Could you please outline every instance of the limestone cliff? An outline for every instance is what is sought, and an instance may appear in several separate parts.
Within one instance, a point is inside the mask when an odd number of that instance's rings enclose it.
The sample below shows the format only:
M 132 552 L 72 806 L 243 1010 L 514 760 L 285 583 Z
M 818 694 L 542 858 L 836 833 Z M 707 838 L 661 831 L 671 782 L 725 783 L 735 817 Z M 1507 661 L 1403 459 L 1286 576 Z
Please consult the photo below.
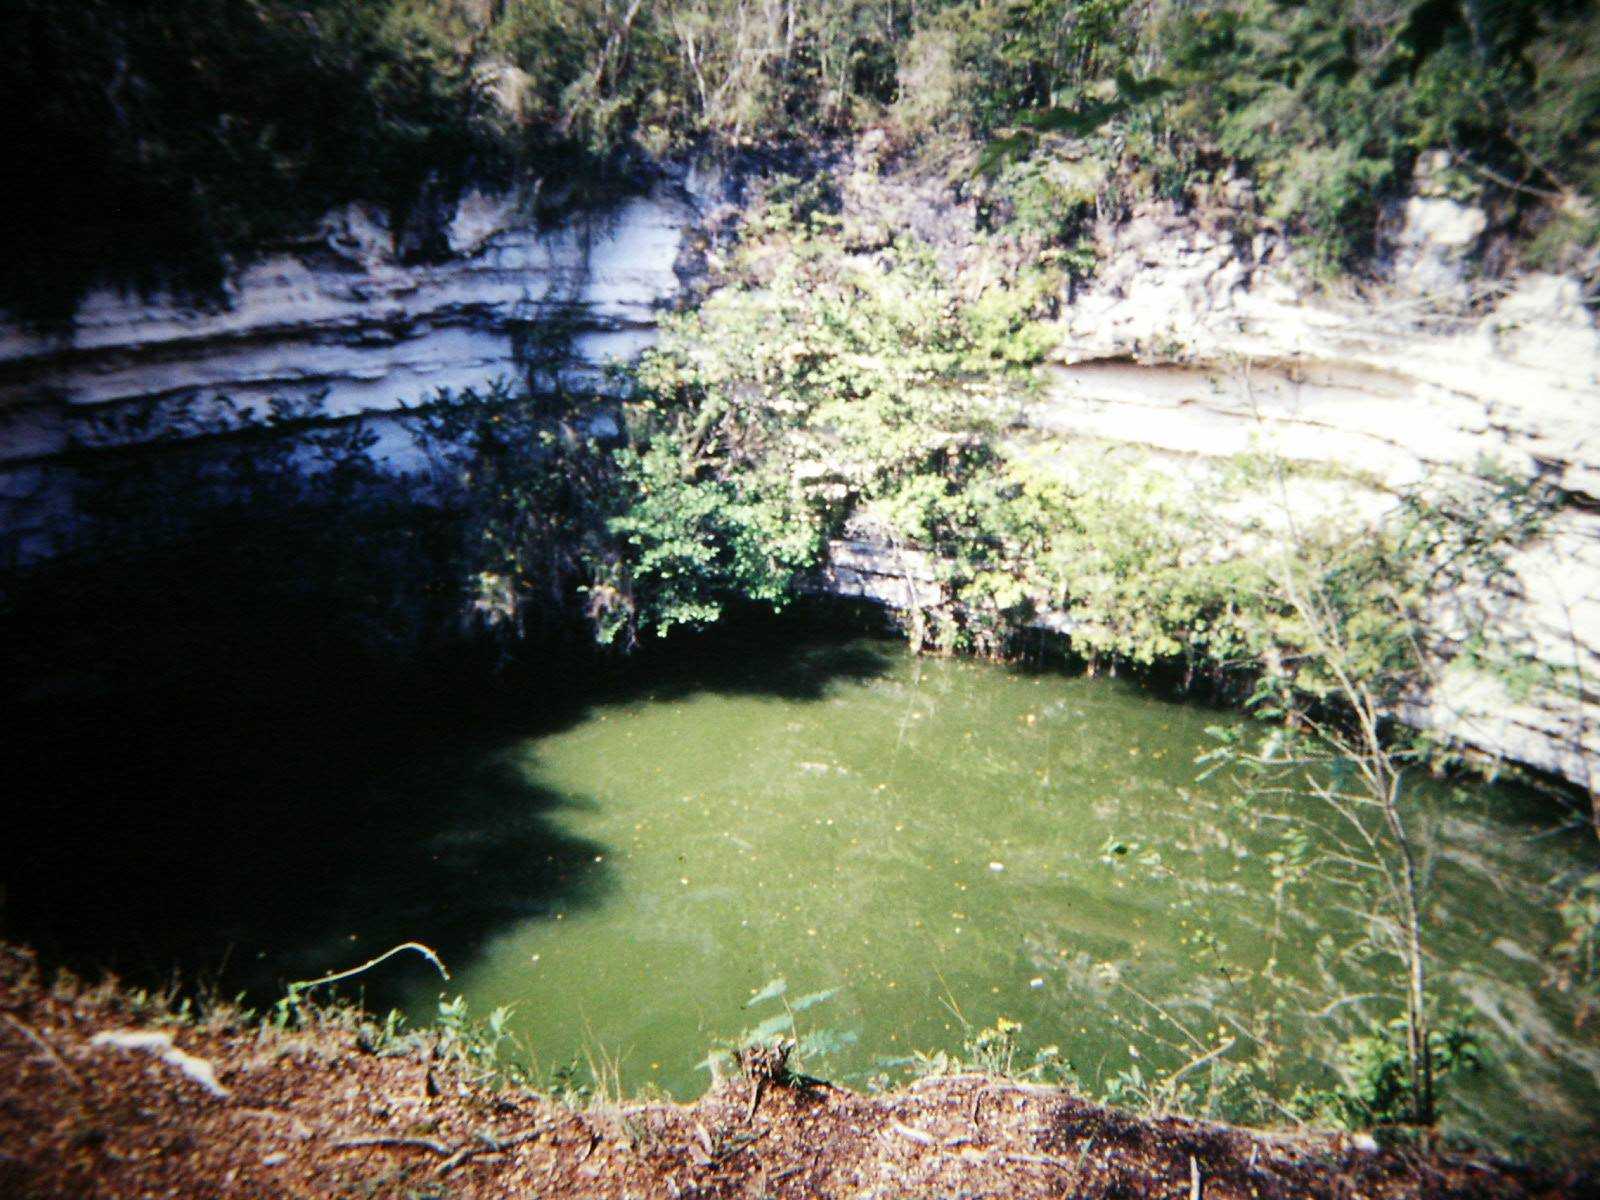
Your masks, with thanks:
M 1495 469 L 1544 478 L 1564 500 L 1541 540 L 1517 553 L 1513 589 L 1494 600 L 1506 639 L 1536 654 L 1545 679 L 1519 689 L 1459 664 L 1444 671 L 1431 696 L 1405 714 L 1413 723 L 1440 729 L 1491 756 L 1510 758 L 1566 778 L 1593 794 L 1600 776 L 1600 330 L 1576 280 L 1543 274 L 1492 282 L 1474 280 L 1469 267 L 1487 225 L 1483 212 L 1442 197 L 1419 195 L 1391 212 L 1392 248 L 1385 280 L 1342 290 L 1319 290 L 1305 277 L 1281 232 L 1266 224 L 1251 236 L 1249 187 L 1237 181 L 1212 203 L 1186 211 L 1158 202 L 1096 228 L 1097 269 L 1090 283 L 1065 306 L 1044 396 L 1027 410 L 1023 422 L 1045 438 L 1140 448 L 1155 469 L 1205 473 L 1246 454 L 1308 467 L 1257 500 L 1252 518 L 1272 509 L 1302 521 L 1372 521 L 1393 507 L 1400 489 Z M 833 545 L 828 587 L 894 605 L 937 603 L 936 572 L 913 551 L 889 551 L 865 537 Z M 846 223 L 871 224 L 873 210 L 900 204 L 894 220 L 911 229 L 927 223 L 928 203 L 890 198 L 860 152 L 845 181 Z M 983 251 L 971 244 L 953 250 L 959 271 L 984 271 Z M 943 225 L 971 226 L 972 213 L 945 211 Z M 1440 614 L 1440 636 L 1451 637 L 1447 614 Z
M 438 264 L 402 265 L 389 230 L 375 211 L 357 205 L 328 215 L 316 237 L 252 263 L 229 278 L 221 299 L 208 305 L 169 295 L 146 297 L 105 289 L 86 296 L 69 330 L 46 332 L 0 326 L 0 563 L 44 555 L 70 516 L 70 475 L 63 466 L 74 451 L 237 428 L 268 417 L 273 402 L 316 401 L 318 420 L 364 419 L 382 437 L 376 453 L 401 467 L 415 450 L 401 425 L 383 415 L 426 400 L 439 390 L 478 386 L 497 376 L 517 380 L 526 365 L 526 340 L 559 325 L 569 375 L 592 375 L 609 360 L 634 356 L 650 340 L 658 307 L 675 296 L 685 231 L 696 218 L 695 200 L 684 185 L 667 182 L 608 211 L 582 213 L 545 230 L 511 198 L 470 192 L 459 203 L 447 228 L 452 256 Z
M 1539 543 L 1518 553 L 1514 594 L 1504 597 L 1504 621 L 1552 668 L 1551 679 L 1523 696 L 1465 667 L 1448 669 L 1429 702 L 1410 713 L 1412 721 L 1440 727 L 1483 749 L 1538 766 L 1594 790 L 1600 759 L 1596 682 L 1600 680 L 1600 334 L 1574 280 L 1539 275 L 1472 291 L 1456 264 L 1483 227 L 1482 216 L 1449 201 L 1417 199 L 1406 208 L 1392 280 L 1372 294 L 1316 298 L 1296 288 L 1277 244 L 1262 238 L 1244 249 L 1166 211 L 1154 210 L 1113 231 L 1096 285 L 1068 312 L 1059 368 L 1046 400 L 1031 414 L 1032 423 L 1058 437 L 1090 437 L 1143 445 L 1167 454 L 1220 457 L 1253 451 L 1335 470 L 1285 499 L 1304 519 L 1317 520 L 1341 508 L 1381 512 L 1395 489 L 1497 465 L 1520 474 L 1539 473 L 1566 499 Z
M 1447 728 L 1488 753 L 1523 761 L 1594 789 L 1600 751 L 1600 331 L 1573 280 L 1536 275 L 1503 285 L 1474 285 L 1462 270 L 1484 229 L 1482 215 L 1442 198 L 1418 197 L 1396 213 L 1392 278 L 1386 286 L 1340 296 L 1312 290 L 1297 273 L 1282 237 L 1154 203 L 1098 230 L 1099 266 L 1091 282 L 1064 306 L 1046 393 L 1025 415 L 1037 435 L 1144 447 L 1155 458 L 1205 464 L 1250 451 L 1330 468 L 1285 498 L 1305 518 L 1333 510 L 1379 514 L 1405 484 L 1475 469 L 1484 461 L 1543 474 L 1567 499 L 1546 536 L 1519 556 L 1517 590 L 1504 598 L 1507 628 L 1531 639 L 1553 682 L 1519 696 L 1482 677 L 1451 673 L 1412 719 Z M 687 171 L 604 213 L 579 213 L 545 229 L 507 198 L 468 193 L 448 223 L 450 258 L 428 265 L 401 264 L 383 222 L 359 206 L 329 215 L 318 235 L 236 271 L 215 305 L 102 291 L 87 297 L 69 331 L 0 330 L 0 562 L 44 555 L 70 519 L 71 455 L 98 447 L 224 431 L 265 418 L 275 400 L 318 400 L 317 420 L 365 420 L 380 436 L 378 454 L 402 468 L 416 451 L 396 410 L 437 393 L 526 372 L 528 342 L 559 326 L 565 373 L 580 380 L 650 344 L 658 316 L 690 282 L 694 234 L 713 220 L 722 185 Z M 970 204 L 928 203 L 926 187 L 897 188 L 865 146 L 839 170 L 846 220 L 868 250 L 898 228 L 942 243 L 960 270 L 982 270 Z M 918 573 L 870 544 L 836 546 L 832 587 L 894 603 Z

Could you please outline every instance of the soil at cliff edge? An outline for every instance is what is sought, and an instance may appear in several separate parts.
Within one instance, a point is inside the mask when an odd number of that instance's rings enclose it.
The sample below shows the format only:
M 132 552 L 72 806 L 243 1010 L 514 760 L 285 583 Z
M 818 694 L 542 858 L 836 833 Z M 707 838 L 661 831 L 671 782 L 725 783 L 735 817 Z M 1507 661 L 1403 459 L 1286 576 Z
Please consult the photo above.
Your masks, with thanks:
M 1558 1174 L 1416 1150 L 1365 1150 L 1347 1137 L 1270 1135 L 1176 1118 L 1140 1119 L 1056 1091 L 973 1075 L 933 1079 L 892 1094 L 865 1096 L 823 1085 L 766 1087 L 757 1101 L 750 1080 L 727 1080 L 697 1102 L 597 1105 L 577 1111 L 525 1090 L 496 1090 L 463 1065 L 439 1058 L 432 1034 L 394 1052 L 376 1051 L 370 1023 L 350 1009 L 314 1012 L 303 1029 L 279 1030 L 222 1009 L 196 1021 L 112 983 L 88 987 L 66 977 L 47 983 L 29 952 L 0 945 L 0 1196 L 25 1198 L 166 1197 L 774 1197 L 942 1195 L 972 1197 L 1208 1197 L 1219 1200 L 1289 1197 L 1575 1197 L 1600 1194 L 1595 1164 Z

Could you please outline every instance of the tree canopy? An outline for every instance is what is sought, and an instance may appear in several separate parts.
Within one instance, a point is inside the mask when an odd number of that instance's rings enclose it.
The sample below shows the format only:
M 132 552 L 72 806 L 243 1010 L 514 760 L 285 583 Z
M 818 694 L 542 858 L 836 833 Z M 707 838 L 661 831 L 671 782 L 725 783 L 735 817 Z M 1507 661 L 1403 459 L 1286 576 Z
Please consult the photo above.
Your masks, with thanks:
M 0 15 L 0 112 L 15 177 L 4 193 L 7 270 L 0 303 L 32 315 L 63 316 L 92 282 L 176 283 L 203 291 L 228 259 L 304 230 L 326 208 L 358 198 L 388 207 L 398 247 L 414 258 L 439 251 L 428 221 L 466 181 L 593 177 L 689 150 L 821 139 L 870 126 L 890 127 L 912 144 L 979 138 L 1025 154 L 1046 134 L 1098 135 L 1132 146 L 1155 164 L 1150 183 L 1178 196 L 1209 172 L 1237 167 L 1258 179 L 1265 210 L 1302 231 L 1333 267 L 1347 266 L 1370 247 L 1376 205 L 1407 184 L 1421 150 L 1447 150 L 1453 171 L 1436 185 L 1466 193 L 1488 189 L 1514 212 L 1537 211 L 1518 227 L 1548 261 L 1596 239 L 1600 168 L 1600 29 L 1590 0 L 1463 2 L 1433 0 L 775 0 L 170 0 L 17 0 Z

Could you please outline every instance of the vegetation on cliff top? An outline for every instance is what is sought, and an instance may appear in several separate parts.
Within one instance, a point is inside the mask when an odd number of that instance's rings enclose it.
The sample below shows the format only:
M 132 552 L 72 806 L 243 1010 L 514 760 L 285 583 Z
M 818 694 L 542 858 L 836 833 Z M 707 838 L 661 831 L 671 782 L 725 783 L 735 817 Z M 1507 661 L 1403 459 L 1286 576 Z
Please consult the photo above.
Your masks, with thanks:
M 1164 0 L 758 0 L 252 0 L 248 3 L 20 0 L 0 16 L 0 121 L 15 171 L 5 202 L 7 267 L 0 303 L 33 316 L 63 316 L 94 281 L 214 286 L 225 260 L 306 230 L 329 207 L 361 198 L 387 207 L 401 256 L 422 259 L 441 252 L 440 217 L 465 181 L 525 182 L 542 201 L 689 148 L 767 146 L 883 126 L 918 144 L 983 138 L 1009 154 L 1049 153 L 1060 137 L 1093 137 L 1127 161 L 1135 188 L 1181 198 L 1211 177 L 1237 169 L 1257 181 L 1263 215 L 1289 223 L 1330 267 L 1350 267 L 1372 250 L 1383 200 L 1404 192 L 1422 150 L 1448 151 L 1450 169 L 1428 186 L 1490 201 L 1498 229 L 1542 263 L 1572 266 L 1595 241 L 1600 178 L 1600 27 L 1589 0 L 1484 5 L 1433 0 L 1216 0 L 1195 5 Z

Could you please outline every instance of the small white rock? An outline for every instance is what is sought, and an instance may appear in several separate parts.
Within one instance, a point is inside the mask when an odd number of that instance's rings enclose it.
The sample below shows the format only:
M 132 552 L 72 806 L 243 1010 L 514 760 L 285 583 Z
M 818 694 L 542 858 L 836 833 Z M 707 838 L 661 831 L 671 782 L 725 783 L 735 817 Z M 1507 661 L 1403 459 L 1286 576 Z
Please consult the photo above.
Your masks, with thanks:
M 93 1046 L 151 1053 L 215 1096 L 224 1097 L 229 1093 L 217 1080 L 211 1063 L 176 1047 L 170 1034 L 160 1031 L 127 1030 L 97 1033 L 90 1041 Z

